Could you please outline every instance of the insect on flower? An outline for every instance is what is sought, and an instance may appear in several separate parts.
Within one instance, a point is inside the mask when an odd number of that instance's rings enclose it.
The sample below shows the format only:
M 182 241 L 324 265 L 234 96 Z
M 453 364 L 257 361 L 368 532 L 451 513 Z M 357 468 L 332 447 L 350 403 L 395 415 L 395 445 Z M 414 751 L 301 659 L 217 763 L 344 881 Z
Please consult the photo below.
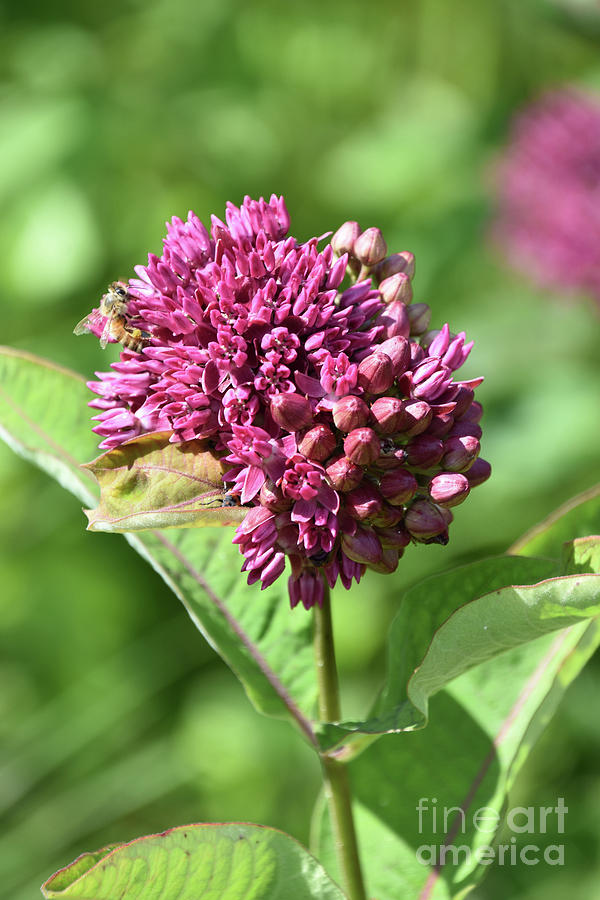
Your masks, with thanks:
M 222 507 L 230 507 L 241 506 L 241 502 L 240 495 L 233 491 L 229 491 L 223 496 L 222 503 Z
M 211 497 L 207 500 L 200 501 L 200 506 L 210 506 L 214 508 L 220 507 L 225 508 L 241 507 L 242 505 L 239 493 L 232 490 L 218 496 Z
M 99 308 L 93 311 L 76 324 L 74 331 L 75 335 L 93 332 L 94 328 L 103 328 L 99 340 L 103 350 L 111 339 L 122 344 L 124 348 L 138 353 L 148 344 L 152 337 L 150 333 L 130 324 L 127 314 L 127 307 L 130 295 L 126 285 L 120 282 L 116 281 L 110 284 L 106 293 L 102 296 Z
M 446 543 L 454 508 L 491 474 L 489 464 L 479 459 L 481 406 L 473 397 L 481 378 L 463 380 L 457 375 L 473 347 L 464 332 L 452 333 L 448 323 L 429 331 L 431 311 L 426 304 L 412 304 L 414 257 L 408 250 L 389 255 L 379 228 L 361 229 L 357 222 L 345 222 L 321 250 L 317 236 L 301 244 L 289 231 L 289 216 L 283 198 L 274 195 L 268 200 L 245 197 L 240 207 L 227 203 L 225 221 L 213 216 L 210 233 L 192 211 L 185 222 L 175 216 L 168 224 L 161 258 L 152 253 L 127 284 L 116 283 L 104 298 L 102 312 L 132 337 L 131 321 L 150 331 L 153 344 L 140 356 L 123 353 L 119 362 L 88 384 L 97 397 L 89 404 L 96 410 L 94 431 L 102 437 L 101 449 L 110 450 L 139 435 L 166 431 L 171 443 L 202 441 L 223 463 L 222 483 L 197 500 L 216 519 L 238 525 L 232 542 L 239 546 L 248 583 L 268 588 L 289 568 L 289 603 L 309 608 L 323 601 L 325 579 L 332 588 L 339 580 L 347 590 L 369 567 L 380 573 L 393 573 L 409 543 Z M 113 324 L 104 327 L 105 339 L 114 334 Z

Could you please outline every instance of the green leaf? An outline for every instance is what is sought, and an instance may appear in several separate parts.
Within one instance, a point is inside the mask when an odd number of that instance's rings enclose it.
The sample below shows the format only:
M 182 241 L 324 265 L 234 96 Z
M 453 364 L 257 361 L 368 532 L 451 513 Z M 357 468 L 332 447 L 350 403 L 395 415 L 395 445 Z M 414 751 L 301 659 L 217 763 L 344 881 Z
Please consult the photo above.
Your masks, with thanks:
M 196 626 L 237 675 L 257 709 L 266 714 L 293 720 L 312 744 L 316 741 L 309 718 L 315 707 L 317 689 L 312 653 L 312 619 L 301 611 L 291 612 L 284 578 L 265 591 L 249 587 L 240 571 L 242 559 L 228 532 L 220 528 L 174 529 L 167 532 L 149 531 L 126 535 L 126 539 L 157 571 L 182 602 Z M 88 504 L 93 502 L 94 477 L 79 463 L 94 454 L 90 447 L 94 442 L 87 416 L 88 393 L 82 377 L 26 354 L 0 350 L 2 401 L 0 408 L 0 433 L 15 451 L 43 468 Z
M 589 573 L 591 574 L 600 572 L 600 537 L 596 535 L 583 538 L 578 538 L 566 546 L 565 550 L 563 567 L 566 572 L 571 573 Z
M 528 531 L 510 547 L 509 553 L 530 556 L 544 556 L 560 560 L 565 543 L 588 535 L 600 533 L 600 484 L 573 498 L 559 508 L 543 521 Z
M 509 555 L 475 563 L 428 579 L 407 592 L 390 630 L 388 642 L 388 670 L 383 691 L 369 717 L 363 722 L 348 722 L 321 726 L 318 736 L 321 749 L 335 749 L 339 757 L 350 759 L 382 734 L 424 727 L 428 721 L 428 698 L 456 676 L 500 652 L 532 639 L 547 630 L 558 629 L 569 625 L 569 616 L 596 615 L 594 605 L 586 606 L 594 584 L 551 580 L 546 588 L 517 588 L 553 575 L 598 572 L 589 565 L 589 557 L 598 552 L 596 544 L 580 543 L 574 539 L 600 531 L 600 485 L 577 496 L 529 531 L 510 548 Z M 478 617 L 488 607 L 493 617 L 485 622 L 485 631 L 478 631 Z M 559 618 L 548 612 L 544 598 L 551 594 L 555 600 L 550 602 Z M 577 594 L 577 602 L 571 607 L 567 598 Z M 488 599 L 473 606 L 472 602 L 486 594 Z M 531 608 L 537 611 L 538 625 L 530 615 Z M 453 641 L 460 642 L 458 655 Z M 570 542 L 568 548 L 565 560 L 565 542 Z M 519 610 L 514 620 L 515 602 Z M 505 586 L 509 592 L 496 592 Z M 586 554 L 587 566 L 581 555 Z
M 431 700 L 429 726 L 413 734 L 383 737 L 350 763 L 358 832 L 369 895 L 382 900 L 395 900 L 399 896 L 424 900 L 464 897 L 486 872 L 477 855 L 484 852 L 491 861 L 511 852 L 510 816 L 508 836 L 499 842 L 508 849 L 499 851 L 496 838 L 506 814 L 507 795 L 518 772 L 568 686 L 600 643 L 598 620 L 585 620 L 554 633 L 550 633 L 496 656 L 456 678 Z M 519 608 L 522 600 L 528 607 L 534 629 L 561 613 L 560 621 L 576 621 L 578 615 L 597 613 L 600 591 L 589 593 L 594 606 L 586 607 L 582 596 L 600 580 L 598 575 L 580 575 L 553 580 L 509 593 L 509 589 L 499 592 L 507 605 L 506 632 L 522 628 L 524 609 Z M 334 843 L 323 802 L 315 810 L 312 845 L 315 852 L 335 878 L 337 871 Z M 435 644 L 445 629 L 441 629 L 432 643 L 431 652 L 413 678 L 426 686 L 435 678 Z M 466 606 L 451 618 L 459 638 L 461 617 L 471 618 L 476 607 L 482 615 L 480 625 L 489 623 L 481 600 Z M 528 840 L 544 848 L 544 827 L 538 823 Z M 589 566 L 591 548 L 577 549 L 578 565 Z M 444 647 L 456 659 L 460 651 L 449 641 Z
M 319 737 L 321 746 L 330 749 L 343 742 L 343 733 L 352 738 L 336 754 L 349 759 L 379 734 L 414 730 L 428 725 L 428 699 L 464 672 L 508 650 L 598 614 L 600 610 L 600 576 L 585 574 L 551 578 L 558 571 L 555 561 L 506 556 L 474 563 L 427 579 L 407 592 L 390 630 L 388 645 L 388 670 L 384 690 L 367 722 L 320 726 Z
M 93 476 L 82 468 L 81 463 L 94 455 L 97 440 L 91 429 L 89 403 L 90 393 L 82 377 L 64 368 L 21 351 L 0 346 L 0 437 L 16 452 L 46 471 L 84 502 L 89 504 L 95 501 L 97 490 Z
M 312 728 L 307 718 L 314 710 L 317 692 L 312 653 L 312 619 L 308 616 L 299 616 L 290 610 L 286 583 L 281 579 L 263 592 L 247 586 L 245 578 L 240 572 L 241 557 L 229 534 L 220 528 L 174 530 L 166 533 L 154 532 L 126 535 L 126 539 L 157 571 L 182 602 L 196 626 L 242 682 L 247 694 L 258 710 L 268 715 L 290 717 L 296 721 L 305 735 L 314 743 Z
M 106 847 L 94 852 L 87 852 L 82 854 L 72 863 L 68 866 L 60 870 L 45 883 L 42 887 L 42 893 L 46 896 L 60 896 L 63 889 L 76 881 L 117 848 L 123 846 L 123 844 L 115 844 Z M 50 885 L 51 889 L 50 894 L 46 894 L 46 888 Z
M 179 443 L 169 443 L 169 433 L 155 433 L 133 439 L 102 455 L 86 466 L 96 477 L 101 488 L 100 503 L 94 510 L 86 511 L 89 521 L 88 530 L 126 532 L 150 530 L 158 528 L 238 525 L 248 511 L 240 506 L 223 507 L 223 499 L 225 495 L 222 474 L 231 466 L 222 462 L 208 447 L 207 443 L 196 440 Z
M 146 900 L 275 900 L 344 900 L 344 895 L 318 862 L 295 840 L 282 832 L 266 827 L 243 824 L 210 825 L 203 824 L 179 827 L 160 834 L 141 838 L 95 854 L 86 854 L 48 880 L 42 887 L 43 896 L 49 900 L 116 900 L 131 900 L 142 897 Z

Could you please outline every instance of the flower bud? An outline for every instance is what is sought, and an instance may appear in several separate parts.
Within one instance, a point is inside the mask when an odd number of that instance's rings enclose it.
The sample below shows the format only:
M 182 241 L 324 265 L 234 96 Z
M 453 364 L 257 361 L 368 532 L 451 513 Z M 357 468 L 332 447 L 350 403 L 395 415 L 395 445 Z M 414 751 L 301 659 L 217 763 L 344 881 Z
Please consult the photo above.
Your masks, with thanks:
M 298 451 L 308 458 L 321 462 L 329 458 L 334 451 L 336 446 L 336 439 L 330 428 L 322 424 L 317 424 L 307 431 L 302 438 L 298 446 Z
M 453 412 L 455 419 L 461 418 L 469 409 L 473 401 L 474 393 L 472 389 L 461 385 L 453 398 L 455 405 Z
M 480 450 L 480 445 L 479 440 L 471 436 L 449 437 L 444 442 L 444 452 L 441 463 L 444 469 L 453 472 L 462 472 L 468 469 L 479 454 Z
M 316 570 L 310 571 L 305 570 L 297 577 L 291 576 L 288 581 L 288 588 L 290 599 L 290 603 L 292 610 L 301 601 L 306 610 L 310 609 L 316 605 L 321 607 L 323 603 L 324 591 L 324 583 L 322 577 Z
M 270 409 L 274 421 L 281 427 L 291 432 L 299 431 L 309 426 L 313 420 L 313 414 L 310 402 L 307 398 L 297 393 L 281 393 L 275 395 L 271 398 Z
M 427 304 L 421 303 L 411 304 L 407 309 L 407 314 L 409 330 L 410 335 L 417 336 L 423 334 L 427 329 L 429 325 L 431 317 L 431 309 Z
M 449 526 L 452 522 L 454 517 L 453 514 L 449 508 L 439 506 L 439 508 L 442 515 L 446 523 L 446 526 Z
M 375 227 L 369 227 L 354 241 L 353 250 L 353 255 L 365 266 L 373 266 L 383 260 L 387 252 L 387 246 L 380 229 Z
M 392 361 L 394 369 L 395 378 L 405 372 L 411 361 L 410 346 L 410 342 L 404 337 L 399 335 L 388 339 L 377 345 L 377 350 L 382 351 L 388 355 Z
M 402 463 L 402 459 L 398 455 L 398 449 L 393 438 L 384 436 L 381 440 L 381 452 L 376 464 L 377 468 L 384 471 L 398 467 Z
M 377 572 L 384 574 L 390 574 L 394 572 L 398 565 L 400 555 L 399 551 L 394 548 L 389 547 L 383 549 L 381 561 L 369 564 L 369 568 Z
M 380 511 L 370 518 L 371 523 L 378 528 L 392 528 L 401 522 L 404 517 L 404 509 L 400 506 L 394 506 L 385 502 Z
M 406 529 L 416 541 L 428 542 L 430 539 L 445 534 L 447 527 L 446 519 L 441 509 L 427 500 L 416 500 L 406 513 L 405 522 Z
M 400 399 L 392 397 L 382 397 L 375 400 L 371 407 L 371 411 L 376 423 L 375 427 L 382 435 L 389 435 L 397 433 L 400 429 L 401 423 L 405 420 L 404 405 Z
M 348 433 L 354 429 L 367 424 L 370 418 L 369 406 L 359 397 L 352 395 L 348 395 L 339 400 L 334 404 L 332 412 L 334 424 L 341 431 Z
M 444 451 L 444 446 L 441 440 L 431 437 L 427 434 L 422 434 L 412 439 L 406 448 L 406 456 L 408 464 L 422 470 L 427 470 L 437 465 L 442 458 Z
M 396 468 L 386 472 L 380 482 L 380 491 L 383 497 L 391 504 L 396 506 L 406 504 L 413 498 L 417 490 L 417 481 L 413 474 L 402 468 Z
M 379 326 L 383 326 L 386 339 L 387 338 L 398 336 L 408 338 L 411 332 L 411 327 L 409 319 L 411 306 L 407 306 L 400 301 L 393 301 L 384 308 L 377 318 L 376 323 Z
M 262 486 L 260 491 L 259 498 L 261 506 L 265 507 L 274 512 L 279 512 L 287 510 L 291 508 L 293 504 L 293 500 L 283 496 L 282 492 L 274 483 L 271 479 L 267 479 Z
M 387 304 L 389 304 L 395 301 L 400 301 L 407 305 L 411 303 L 413 295 L 412 286 L 409 276 L 402 271 L 383 280 L 379 286 L 379 292 L 383 301 Z
M 427 331 L 422 335 L 420 339 L 420 343 L 423 349 L 427 351 L 431 346 L 436 338 L 442 334 L 442 329 L 433 329 Z M 434 356 L 440 356 L 443 354 L 432 352 L 429 354 L 433 357 Z
M 355 518 L 360 520 L 371 519 L 379 513 L 383 505 L 383 499 L 375 487 L 371 484 L 363 480 L 360 486 L 350 491 L 346 494 L 344 507 L 347 512 Z
M 480 440 L 482 434 L 481 426 L 464 418 L 462 418 L 454 424 L 449 434 L 449 437 L 473 437 Z
M 381 261 L 377 266 L 375 273 L 380 282 L 395 274 L 400 273 L 406 273 L 410 279 L 414 278 L 415 270 L 415 259 L 414 254 L 409 251 L 402 251 L 402 252 L 390 255 Z
M 443 366 L 424 376 L 423 372 L 428 372 L 427 359 L 414 371 L 413 382 L 413 387 L 412 392 L 415 398 L 425 400 L 432 402 L 437 399 L 441 395 L 451 382 L 451 373 Z M 432 358 L 431 362 L 438 362 Z
M 412 437 L 425 431 L 428 427 L 432 419 L 433 413 L 428 403 L 424 401 L 419 401 L 409 402 L 403 401 L 404 407 L 404 418 L 400 430 L 408 436 Z
M 401 527 L 376 528 L 376 533 L 383 547 L 393 547 L 400 550 L 405 548 L 410 542 L 410 535 L 402 525 Z
M 340 256 L 345 253 L 352 254 L 355 242 L 361 233 L 360 225 L 354 221 L 347 221 L 340 226 L 332 237 L 331 241 L 331 245 L 336 255 Z
M 284 553 L 289 554 L 292 565 L 294 571 L 295 561 L 300 558 L 296 555 L 298 547 L 298 528 L 293 524 L 289 523 L 289 515 L 285 514 L 288 524 L 279 523 L 275 520 L 277 531 L 277 543 Z
M 337 459 L 332 461 L 326 468 L 326 472 L 333 487 L 337 490 L 343 492 L 347 492 L 358 486 L 362 480 L 363 476 L 363 471 L 361 467 L 352 462 L 346 456 L 342 456 Z
M 414 368 L 414 371 L 410 375 L 410 379 L 407 383 L 407 387 L 409 388 L 422 383 L 440 370 L 440 363 L 438 359 L 427 356 Z
M 483 414 L 483 407 L 479 402 L 473 401 L 460 417 L 461 422 L 469 422 L 475 424 L 479 423 Z
M 358 367 L 358 383 L 368 394 L 380 394 L 387 390 L 393 382 L 394 378 L 394 368 L 391 358 L 385 353 L 378 349 L 361 361 Z
M 343 533 L 341 543 L 342 551 L 353 561 L 364 564 L 376 564 L 382 559 L 383 551 L 381 544 L 376 534 L 373 529 L 367 526 L 358 526 L 353 534 Z
M 491 465 L 485 460 L 481 458 L 477 458 L 472 464 L 465 474 L 471 488 L 473 488 L 485 482 L 491 476 Z
M 410 344 L 411 364 L 414 368 L 421 363 L 425 358 L 425 352 L 417 342 L 411 340 Z
M 355 464 L 365 466 L 371 464 L 379 457 L 381 448 L 380 441 L 373 429 L 366 427 L 362 427 L 353 430 L 344 440 L 344 451 L 349 460 Z
M 427 430 L 428 434 L 435 437 L 445 437 L 452 428 L 454 424 L 454 417 L 451 413 L 445 412 L 447 413 L 435 413 Z
M 456 473 L 442 473 L 433 477 L 429 485 L 429 493 L 432 500 L 439 505 L 443 507 L 453 507 L 458 505 L 464 501 L 470 492 L 470 486 L 467 478 L 463 475 Z

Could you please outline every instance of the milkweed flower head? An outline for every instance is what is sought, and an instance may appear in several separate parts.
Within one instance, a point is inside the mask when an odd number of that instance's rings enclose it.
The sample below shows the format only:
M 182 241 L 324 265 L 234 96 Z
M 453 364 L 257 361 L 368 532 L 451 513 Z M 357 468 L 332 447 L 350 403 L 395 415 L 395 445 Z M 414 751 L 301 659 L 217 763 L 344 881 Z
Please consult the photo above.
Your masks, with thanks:
M 600 100 L 570 87 L 546 94 L 515 117 L 509 143 L 498 166 L 496 177 L 498 210 L 492 233 L 509 260 L 543 286 L 556 290 L 588 293 L 600 303 L 600 115 Z
M 283 199 L 272 195 L 269 201 L 245 198 L 240 208 L 228 203 L 224 222 L 213 216 L 210 233 L 191 211 L 185 223 L 176 217 L 168 224 L 162 257 L 150 254 L 147 266 L 138 266 L 128 286 L 127 316 L 152 337 L 138 352 L 122 350 L 119 361 L 89 385 L 97 396 L 90 405 L 99 410 L 94 430 L 102 437 L 101 447 L 108 450 L 144 433 L 168 430 L 173 442 L 205 439 L 229 465 L 223 480 L 249 510 L 232 539 L 242 553 L 249 583 L 273 584 L 290 561 L 289 593 L 292 606 L 321 604 L 325 578 L 332 587 L 339 579 L 347 589 L 369 569 L 392 573 L 409 542 L 447 543 L 453 507 L 489 475 L 489 465 L 479 457 L 481 407 L 474 399 L 474 390 L 482 379 L 459 381 L 455 374 L 472 350 L 463 333 L 452 334 L 448 325 L 428 331 L 430 312 L 426 304 L 411 304 L 414 257 L 408 252 L 389 255 L 381 231 L 346 222 L 328 242 L 316 237 L 302 243 L 288 235 L 289 217 Z

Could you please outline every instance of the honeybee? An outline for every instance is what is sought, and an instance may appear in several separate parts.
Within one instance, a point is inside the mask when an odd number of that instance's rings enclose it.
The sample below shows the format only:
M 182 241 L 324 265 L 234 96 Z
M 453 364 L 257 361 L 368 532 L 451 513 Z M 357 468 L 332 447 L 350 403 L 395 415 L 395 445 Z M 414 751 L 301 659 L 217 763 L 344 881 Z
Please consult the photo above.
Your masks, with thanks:
M 126 348 L 134 352 L 140 352 L 149 342 L 152 337 L 150 333 L 130 324 L 127 315 L 127 307 L 130 297 L 127 287 L 124 283 L 116 281 L 109 285 L 107 292 L 102 296 L 98 310 L 94 310 L 78 323 L 74 329 L 74 334 L 79 335 L 91 332 L 94 326 L 100 325 L 105 319 L 99 341 L 103 350 L 111 339 L 120 343 Z

